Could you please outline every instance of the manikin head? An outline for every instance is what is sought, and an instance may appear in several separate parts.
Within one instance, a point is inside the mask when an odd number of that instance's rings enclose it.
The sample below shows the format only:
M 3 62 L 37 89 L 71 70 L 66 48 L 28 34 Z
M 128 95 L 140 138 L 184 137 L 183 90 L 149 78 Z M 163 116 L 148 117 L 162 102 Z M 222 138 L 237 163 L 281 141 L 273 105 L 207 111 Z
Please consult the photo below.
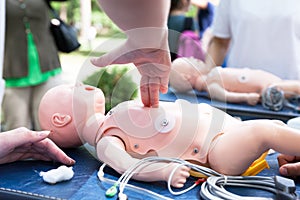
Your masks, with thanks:
M 60 147 L 75 147 L 83 144 L 81 134 L 86 125 L 87 120 L 92 116 L 96 114 L 104 115 L 105 111 L 105 98 L 103 93 L 100 89 L 88 85 L 78 84 L 76 85 L 60 85 L 53 88 L 46 92 L 40 103 L 39 110 L 39 120 L 42 129 L 51 131 L 49 137 L 51 139 Z
M 206 85 L 205 81 L 206 77 L 205 64 L 200 60 L 192 58 L 176 58 L 172 63 L 170 77 L 170 86 L 176 90 L 178 92 L 187 92 L 193 89 L 201 90 L 205 90 Z

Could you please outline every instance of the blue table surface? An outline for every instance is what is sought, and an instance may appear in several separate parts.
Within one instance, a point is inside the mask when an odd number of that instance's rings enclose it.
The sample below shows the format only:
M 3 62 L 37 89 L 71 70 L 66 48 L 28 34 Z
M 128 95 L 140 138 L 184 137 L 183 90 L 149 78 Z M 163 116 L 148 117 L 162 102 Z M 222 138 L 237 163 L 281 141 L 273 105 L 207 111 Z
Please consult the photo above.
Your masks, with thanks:
M 75 174 L 71 180 L 52 185 L 45 183 L 39 175 L 39 171 L 46 171 L 58 167 L 59 163 L 39 161 L 20 161 L 12 163 L 0 165 L 0 188 L 7 188 L 49 196 L 53 199 L 69 199 L 73 200 L 92 199 L 105 199 L 105 191 L 112 186 L 113 182 L 109 181 L 100 182 L 97 176 L 97 173 L 101 163 L 92 156 L 84 147 L 81 147 L 76 149 L 65 149 L 66 153 L 75 159 L 76 163 L 73 167 Z M 146 183 L 132 180 L 130 184 L 165 196 L 174 199 L 200 199 L 199 191 L 201 187 L 197 187 L 190 191 L 182 195 L 174 196 L 168 192 L 165 182 Z M 247 188 L 235 187 L 237 188 L 229 188 L 229 190 L 237 194 L 245 196 L 274 197 L 274 195 L 268 192 L 260 190 Z M 131 187 L 128 187 L 125 191 L 129 198 L 130 199 L 161 199 L 150 194 L 150 192 L 138 190 Z M 263 170 L 259 175 L 266 176 L 273 176 L 278 175 L 278 167 L 276 158 L 276 154 L 267 156 L 267 160 L 271 168 Z M 105 175 L 104 177 L 110 180 L 118 180 L 119 175 L 110 168 L 108 167 L 104 169 Z M 19 197 L 9 196 L 4 196 L 0 191 L 0 199 L 20 199 Z M 300 187 L 299 180 L 296 180 L 297 192 L 299 196 Z M 191 185 L 195 179 L 191 178 L 187 181 L 187 185 Z M 118 199 L 115 197 L 106 199 L 110 199 Z

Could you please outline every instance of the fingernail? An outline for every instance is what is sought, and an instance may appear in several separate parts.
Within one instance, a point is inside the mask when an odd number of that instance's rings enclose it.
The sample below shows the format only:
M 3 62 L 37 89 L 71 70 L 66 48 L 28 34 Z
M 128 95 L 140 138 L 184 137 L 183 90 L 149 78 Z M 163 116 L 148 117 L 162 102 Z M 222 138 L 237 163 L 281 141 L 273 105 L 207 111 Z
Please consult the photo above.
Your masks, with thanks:
M 69 161 L 68 160 L 68 165 L 73 165 L 77 162 L 73 159 L 71 157 Z
M 48 136 L 50 133 L 50 131 L 40 131 L 38 132 L 39 136 L 43 137 L 46 136 Z

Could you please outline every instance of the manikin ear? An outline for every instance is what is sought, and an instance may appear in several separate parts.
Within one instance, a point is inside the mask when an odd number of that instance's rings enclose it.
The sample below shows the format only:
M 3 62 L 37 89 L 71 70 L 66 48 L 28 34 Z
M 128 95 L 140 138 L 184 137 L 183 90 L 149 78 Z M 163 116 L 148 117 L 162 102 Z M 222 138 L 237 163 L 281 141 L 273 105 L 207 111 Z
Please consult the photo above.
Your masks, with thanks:
M 69 115 L 58 113 L 56 113 L 52 115 L 52 119 L 51 120 L 52 124 L 56 127 L 63 127 L 70 123 L 72 121 L 72 117 Z

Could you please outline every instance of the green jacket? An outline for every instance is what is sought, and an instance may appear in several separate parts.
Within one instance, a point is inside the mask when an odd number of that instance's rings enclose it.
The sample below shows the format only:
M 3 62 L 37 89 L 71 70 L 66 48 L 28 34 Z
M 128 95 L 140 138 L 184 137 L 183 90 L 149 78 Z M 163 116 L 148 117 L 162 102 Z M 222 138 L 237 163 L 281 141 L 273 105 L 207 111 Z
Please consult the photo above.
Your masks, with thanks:
M 36 46 L 38 51 L 41 70 L 43 72 L 49 71 L 60 67 L 60 63 L 57 49 L 49 28 L 50 21 L 49 14 L 49 8 L 44 0 L 24 0 L 26 7 L 22 7 L 19 0 L 6 0 L 6 21 L 5 44 L 4 65 L 3 78 L 20 78 L 28 75 L 28 58 L 27 41 L 26 30 L 23 21 L 27 17 L 34 40 Z

